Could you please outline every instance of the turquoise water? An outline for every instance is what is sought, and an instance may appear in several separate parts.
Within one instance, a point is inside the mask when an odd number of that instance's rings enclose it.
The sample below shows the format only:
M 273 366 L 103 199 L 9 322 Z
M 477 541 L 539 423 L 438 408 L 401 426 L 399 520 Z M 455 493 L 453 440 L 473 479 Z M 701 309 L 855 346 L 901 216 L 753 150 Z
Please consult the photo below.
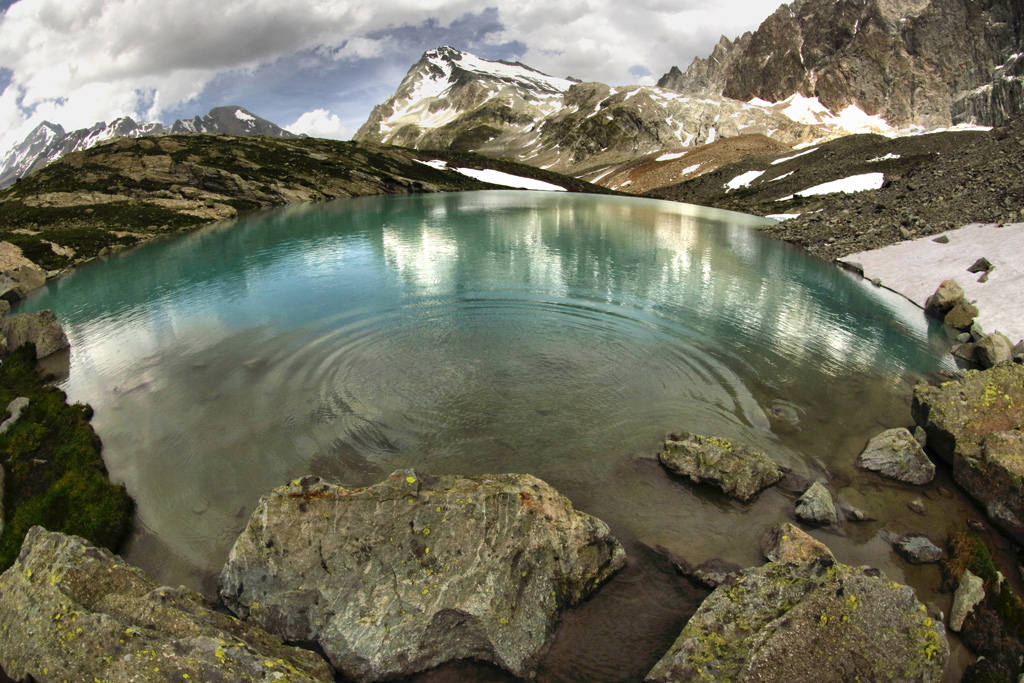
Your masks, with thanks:
M 932 342 L 920 308 L 756 231 L 763 219 L 654 200 L 510 191 L 355 199 L 275 210 L 158 243 L 80 269 L 32 297 L 21 309 L 53 308 L 65 325 L 72 344 L 69 375 L 62 385 L 72 399 L 92 404 L 112 479 L 125 482 L 138 504 L 138 529 L 126 555 L 167 582 L 212 590 L 215 576 L 261 493 L 310 471 L 352 485 L 367 484 L 410 464 L 433 473 L 531 472 L 555 485 L 579 507 L 608 521 L 635 557 L 660 544 L 697 562 L 719 555 L 749 564 L 757 561 L 756 540 L 766 525 L 787 514 L 792 498 L 772 490 L 748 508 L 693 490 L 663 474 L 651 456 L 668 430 L 685 430 L 737 439 L 762 448 L 804 476 L 827 478 L 837 487 L 858 480 L 851 461 L 871 433 L 907 421 L 906 397 L 911 381 L 948 366 L 942 338 Z M 657 573 L 659 580 L 624 576 L 607 601 L 647 600 L 650 615 L 691 597 L 650 560 L 632 571 Z M 870 539 L 835 540 L 852 554 L 862 551 L 898 579 L 905 575 Z M 666 633 L 678 634 L 677 617 L 651 618 Z

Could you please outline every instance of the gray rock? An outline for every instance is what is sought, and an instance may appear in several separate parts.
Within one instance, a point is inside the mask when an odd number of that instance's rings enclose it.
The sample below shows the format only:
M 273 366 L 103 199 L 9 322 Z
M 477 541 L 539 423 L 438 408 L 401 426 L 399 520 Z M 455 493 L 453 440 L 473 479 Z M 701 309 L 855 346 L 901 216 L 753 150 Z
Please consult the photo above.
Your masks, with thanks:
M 931 241 L 942 244 L 947 244 L 950 240 L 947 235 L 940 235 Z
M 801 563 L 808 562 L 822 558 L 834 558 L 830 550 L 822 543 L 818 541 L 791 523 L 781 523 L 770 529 L 762 538 L 759 545 L 763 555 L 771 562 L 792 563 Z
M 944 318 L 944 322 L 948 325 L 962 331 L 969 331 L 979 313 L 978 307 L 966 301 L 960 301 L 955 304 L 947 313 Z
M 981 257 L 970 266 L 967 270 L 967 272 L 974 273 L 981 273 L 990 270 L 993 266 L 991 262 L 985 257 Z
M 2 423 L 0 423 L 0 435 L 4 434 L 18 421 L 24 408 L 29 405 L 29 399 L 25 397 L 18 397 L 11 401 L 6 408 L 10 416 Z
M 983 328 L 979 322 L 975 321 L 972 325 L 970 329 L 969 334 L 970 338 L 965 341 L 972 341 L 977 342 L 981 340 L 985 335 Z
M 976 362 L 976 344 L 968 342 L 956 345 L 951 350 L 951 354 L 954 356 L 970 362 Z
M 1024 361 L 1024 340 L 1019 340 L 1013 349 L 1014 361 L 1018 363 Z
M 738 573 L 712 592 L 689 621 L 666 655 L 651 670 L 645 680 L 651 683 L 678 683 L 707 680 L 776 683 L 803 681 L 838 683 L 851 680 L 883 680 L 911 683 L 940 681 L 949 650 L 943 625 L 930 618 L 909 587 L 889 582 L 879 571 L 866 567 L 855 568 L 836 563 L 831 557 L 822 557 L 810 562 L 774 562 Z
M 710 559 L 695 566 L 680 557 L 673 556 L 672 561 L 675 568 L 680 574 L 709 588 L 715 588 L 723 583 L 734 573 L 743 569 L 739 564 L 718 558 Z
M 863 469 L 877 472 L 886 477 L 907 483 L 921 485 L 929 483 L 935 477 L 935 466 L 928 458 L 920 444 L 906 428 L 896 428 L 885 431 L 871 439 L 857 460 L 857 466 Z
M 0 298 L 12 302 L 22 299 L 30 292 L 46 283 L 46 272 L 34 264 L 27 262 L 0 272 Z
M 796 502 L 796 515 L 800 520 L 810 524 L 819 525 L 832 525 L 838 523 L 838 518 L 835 506 L 830 493 L 820 482 L 814 482 Z
M 32 674 L 42 681 L 103 681 L 109 683 L 207 681 L 255 681 L 284 680 L 308 683 L 333 681 L 331 669 L 320 657 L 309 651 L 283 645 L 279 639 L 212 609 L 201 596 L 183 588 L 158 587 L 147 574 L 126 564 L 122 559 L 79 538 L 46 531 L 35 526 L 27 533 L 18 561 L 0 577 L 0 657 L 9 675 L 16 679 Z
M 69 347 L 69 342 L 61 326 L 54 313 L 48 309 L 34 313 L 17 315 L 3 319 L 2 326 L 2 332 L 6 335 L 8 347 L 12 351 L 27 343 L 33 343 L 36 348 L 36 357 L 40 359 Z
M 1014 349 L 1011 341 L 1001 332 L 996 331 L 983 337 L 977 344 L 975 349 L 976 357 L 980 365 L 985 368 L 990 368 L 1001 363 L 1009 363 L 1013 361 Z
M 923 499 L 919 497 L 907 502 L 907 507 L 916 514 L 923 516 L 927 515 L 927 507 Z
M 316 642 L 337 670 L 351 680 L 367 681 L 404 676 L 454 660 L 468 658 L 489 661 L 520 676 L 530 675 L 551 639 L 561 610 L 587 597 L 625 563 L 625 552 L 602 521 L 575 510 L 567 499 L 544 482 L 529 475 L 509 474 L 473 477 L 433 476 L 406 469 L 369 488 L 349 489 L 309 476 L 264 495 L 231 552 L 221 575 L 221 598 L 236 615 L 292 642 Z
M 973 334 L 965 332 L 957 335 L 956 337 L 957 341 L 963 344 L 969 343 L 973 341 Z
M 982 579 L 969 571 L 965 570 L 956 589 L 950 613 L 949 624 L 950 629 L 959 633 L 967 616 L 985 597 L 984 583 Z
M 919 443 L 922 448 L 927 448 L 927 434 L 923 428 L 919 425 L 914 427 L 914 436 L 915 440 Z
M 925 311 L 928 315 L 939 318 L 944 318 L 947 313 L 958 303 L 964 300 L 964 294 L 963 290 L 955 280 L 947 280 L 942 282 L 935 292 L 926 300 Z
M 961 379 L 943 383 L 939 388 L 922 384 L 915 387 L 912 411 L 915 421 L 927 431 L 930 452 L 952 465 L 953 479 L 982 505 L 993 522 L 1019 543 L 1024 543 L 1024 434 L 1019 430 L 1024 429 L 1024 364 L 1003 364 L 984 371 L 970 370 Z
M 658 457 L 663 467 L 676 474 L 688 477 L 695 482 L 715 485 L 728 495 L 747 503 L 761 490 L 778 482 L 784 476 L 781 468 L 762 451 L 757 449 L 716 437 L 708 437 L 681 432 L 670 435 Z
M 908 561 L 914 564 L 936 563 L 942 558 L 942 550 L 936 546 L 925 536 L 918 534 L 901 536 L 894 543 L 894 548 Z

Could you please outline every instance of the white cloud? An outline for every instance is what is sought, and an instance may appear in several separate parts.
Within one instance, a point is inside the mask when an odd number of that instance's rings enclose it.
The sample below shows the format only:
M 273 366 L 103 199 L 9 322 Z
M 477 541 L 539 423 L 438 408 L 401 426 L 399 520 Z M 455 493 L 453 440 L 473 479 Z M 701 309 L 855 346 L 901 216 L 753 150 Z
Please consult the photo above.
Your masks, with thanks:
M 306 0 L 174 0 L 19 0 L 0 15 L 0 67 L 12 70 L 11 83 L 0 98 L 0 149 L 7 146 L 16 132 L 33 127 L 45 118 L 71 129 L 124 115 L 152 121 L 198 97 L 217 75 L 227 72 L 245 73 L 301 52 L 352 62 L 380 57 L 389 53 L 385 35 L 399 27 L 419 27 L 430 21 L 444 28 L 468 14 L 482 12 L 482 4 L 468 0 Z M 628 70 L 642 64 L 655 78 L 675 64 L 684 67 L 696 56 L 705 56 L 722 33 L 731 37 L 754 27 L 778 5 L 780 0 L 723 0 L 711 6 L 691 0 L 634 0 L 626 12 L 617 0 L 496 0 L 485 5 L 495 8 L 503 29 L 486 39 L 497 46 L 515 41 L 527 47 L 520 61 L 557 76 L 571 76 L 618 85 L 634 82 Z M 341 112 L 347 122 L 366 113 Z M 323 130 L 331 130 L 331 115 L 324 115 Z
M 351 139 L 351 132 L 342 123 L 336 114 L 331 114 L 327 109 L 317 109 L 303 114 L 293 123 L 284 128 L 289 131 L 298 134 L 305 134 L 312 137 L 336 139 Z

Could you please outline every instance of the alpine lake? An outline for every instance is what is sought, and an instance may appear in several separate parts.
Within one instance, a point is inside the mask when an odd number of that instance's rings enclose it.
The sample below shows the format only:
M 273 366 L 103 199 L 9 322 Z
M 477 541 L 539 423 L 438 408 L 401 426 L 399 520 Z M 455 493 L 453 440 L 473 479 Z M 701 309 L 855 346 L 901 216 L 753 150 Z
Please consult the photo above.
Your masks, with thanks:
M 805 479 L 825 481 L 831 491 L 877 519 L 814 532 L 845 564 L 877 566 L 892 580 L 910 584 L 931 610 L 948 612 L 952 596 L 941 593 L 938 565 L 911 566 L 894 553 L 883 535 L 922 532 L 939 544 L 979 514 L 960 495 L 943 467 L 927 487 L 908 487 L 856 469 L 855 460 L 869 438 L 886 428 L 909 425 L 912 385 L 952 367 L 945 333 L 907 300 L 758 232 L 766 219 L 663 201 L 563 193 L 491 191 L 361 198 L 269 210 L 157 242 L 80 268 L 29 297 L 18 310 L 54 309 L 72 341 L 60 386 L 72 400 L 92 404 L 111 480 L 124 482 L 137 504 L 136 531 L 122 555 L 166 584 L 183 584 L 215 596 L 218 572 L 262 494 L 311 473 L 350 486 L 369 485 L 406 466 L 433 474 L 531 473 L 552 484 L 580 509 L 606 521 L 627 550 L 629 565 L 588 601 L 567 612 L 537 678 L 542 681 L 639 681 L 668 648 L 707 592 L 678 576 L 659 546 L 695 564 L 718 557 L 747 566 L 763 564 L 757 543 L 768 526 L 791 518 L 797 491 L 773 486 L 747 506 L 670 476 L 655 456 L 668 432 L 685 430 L 755 445 Z M 467 662 L 424 673 L 416 681 L 514 680 L 491 666 Z M 952 637 L 948 680 L 956 680 L 970 656 Z M 923 500 L 928 514 L 914 514 L 907 503 Z

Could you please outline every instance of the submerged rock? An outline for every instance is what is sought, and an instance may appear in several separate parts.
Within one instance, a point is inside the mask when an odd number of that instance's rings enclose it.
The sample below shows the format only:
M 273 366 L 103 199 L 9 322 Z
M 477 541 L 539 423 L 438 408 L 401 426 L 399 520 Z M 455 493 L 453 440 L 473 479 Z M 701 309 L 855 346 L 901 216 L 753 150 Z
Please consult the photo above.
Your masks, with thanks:
M 838 515 L 831 494 L 820 482 L 814 482 L 796 502 L 795 514 L 801 520 L 812 525 L 833 525 L 838 523 Z
M 928 458 L 918 440 L 906 428 L 896 428 L 885 431 L 871 439 L 857 460 L 857 466 L 863 469 L 877 472 L 886 477 L 907 483 L 921 485 L 929 483 L 935 477 L 935 466 Z
M 317 654 L 287 645 L 260 629 L 212 610 L 201 596 L 183 588 L 158 587 L 149 576 L 110 553 L 79 538 L 34 527 L 27 533 L 18 561 L 0 577 L 0 655 L 9 675 L 17 679 L 31 675 L 41 681 L 104 681 L 108 683 L 207 681 L 249 682 L 277 680 L 309 683 L 333 681 L 331 669 Z
M 1024 433 L 1024 365 L 1004 364 L 985 371 L 970 370 L 958 380 L 946 382 L 937 387 L 922 384 L 915 387 L 912 411 L 916 422 L 926 429 L 930 451 L 952 465 L 954 479 L 971 495 L 980 502 L 993 522 L 1020 543 L 1024 543 Z
M 808 562 L 774 562 L 738 573 L 712 592 L 685 626 L 678 639 L 645 679 L 652 683 L 680 683 L 700 680 L 777 682 L 808 681 L 836 683 L 851 681 L 940 682 L 949 651 L 943 625 L 931 619 L 910 588 L 890 582 L 875 569 L 842 565 L 827 556 Z
M 61 326 L 54 313 L 48 309 L 34 313 L 17 315 L 3 319 L 0 331 L 6 336 L 8 350 L 12 351 L 27 343 L 34 343 L 36 350 L 36 357 L 40 359 L 69 347 L 69 342 Z
M 529 676 L 550 641 L 561 610 L 585 598 L 625 563 L 625 552 L 602 521 L 574 509 L 569 500 L 541 480 L 529 475 L 508 474 L 473 477 L 432 476 L 406 469 L 369 488 L 349 489 L 308 476 L 265 495 L 233 548 L 221 576 L 221 596 L 232 611 L 289 641 L 315 642 L 343 675 L 359 682 L 406 676 L 452 660 L 471 658 L 491 662 L 519 676 Z
M 681 432 L 670 435 L 658 457 L 665 468 L 676 474 L 688 477 L 695 482 L 715 485 L 725 493 L 744 502 L 748 502 L 761 490 L 778 482 L 783 476 L 783 470 L 761 450 L 715 437 L 708 437 Z
M 738 564 L 719 558 L 712 558 L 698 565 L 693 565 L 684 559 L 669 553 L 670 560 L 679 574 L 709 588 L 715 588 L 725 582 L 731 574 L 744 568 Z

